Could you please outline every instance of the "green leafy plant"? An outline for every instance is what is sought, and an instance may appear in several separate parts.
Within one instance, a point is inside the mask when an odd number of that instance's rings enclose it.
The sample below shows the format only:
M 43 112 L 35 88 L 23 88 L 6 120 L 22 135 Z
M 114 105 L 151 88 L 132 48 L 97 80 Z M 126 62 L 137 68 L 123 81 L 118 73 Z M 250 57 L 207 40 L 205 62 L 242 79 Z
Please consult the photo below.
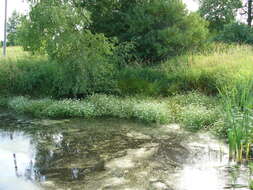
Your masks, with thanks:
M 226 117 L 225 123 L 226 123 L 228 131 L 228 140 L 230 151 L 230 157 L 235 159 L 239 162 L 243 162 L 243 159 L 249 160 L 252 155 L 251 149 L 252 143 L 253 125 L 252 115 L 253 117 L 252 106 L 252 93 L 251 95 L 252 87 L 252 80 L 247 80 L 247 81 L 241 83 L 237 86 L 232 89 L 225 88 L 220 91 L 221 96 L 223 100 Z
M 230 43 L 249 44 L 253 44 L 253 29 L 247 25 L 246 24 L 234 22 L 235 23 L 232 23 L 225 25 L 223 31 L 221 31 L 215 39 L 226 43 Z

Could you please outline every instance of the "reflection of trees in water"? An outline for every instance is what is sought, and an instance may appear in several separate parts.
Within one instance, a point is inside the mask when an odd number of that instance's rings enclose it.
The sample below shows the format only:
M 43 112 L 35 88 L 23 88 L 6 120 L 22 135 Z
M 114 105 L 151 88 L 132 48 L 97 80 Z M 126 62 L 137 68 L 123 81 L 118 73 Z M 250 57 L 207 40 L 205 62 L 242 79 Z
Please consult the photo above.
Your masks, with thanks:
M 126 136 L 122 135 L 120 131 L 111 132 L 107 132 L 103 131 L 99 132 L 92 130 L 94 131 L 77 131 L 73 132 L 65 131 L 58 133 L 49 133 L 45 131 L 41 131 L 34 136 L 33 140 L 36 144 L 36 158 L 35 167 L 38 173 L 44 175 L 48 178 L 53 179 L 57 178 L 58 179 L 67 180 L 80 179 L 86 176 L 88 173 L 93 172 L 100 171 L 104 169 L 104 160 L 113 158 L 115 153 L 121 152 L 126 149 L 133 148 L 138 148 L 139 145 L 147 141 L 148 140 L 136 140 L 130 139 Z
M 18 162 L 18 160 L 16 152 L 13 152 L 12 155 L 13 157 L 14 169 L 16 177 L 20 178 L 20 177 L 25 179 L 26 180 L 30 180 L 32 181 L 36 179 L 32 176 L 36 176 L 35 175 L 33 168 L 33 164 L 34 165 L 32 160 L 30 160 L 28 167 L 27 165 L 23 174 L 22 171 L 19 171 Z M 3 138 L 7 138 L 5 137 L 9 136 L 10 140 L 13 141 L 15 137 L 14 132 L 10 131 L 10 132 L 1 133 L 1 137 Z M 23 135 L 22 133 L 21 135 Z
M 13 154 L 14 164 L 14 168 L 18 177 L 23 177 L 23 179 L 41 181 L 50 180 L 57 181 L 82 179 L 90 173 L 100 171 L 104 169 L 104 160 L 108 160 L 115 157 L 124 155 L 124 149 L 134 148 L 138 148 L 139 145 L 146 142 L 146 140 L 136 140 L 130 139 L 125 135 L 127 131 L 123 131 L 115 126 L 108 123 L 94 129 L 93 125 L 90 125 L 84 128 L 82 123 L 82 128 L 74 125 L 68 126 L 64 128 L 51 126 L 46 128 L 39 126 L 28 128 L 22 128 L 20 135 L 28 134 L 30 139 L 30 143 L 34 148 L 35 154 L 30 162 L 25 169 L 24 174 L 20 175 L 19 166 L 19 155 L 14 152 Z M 7 138 L 14 139 L 18 133 L 12 131 Z M 0 133 L 1 136 L 7 133 Z

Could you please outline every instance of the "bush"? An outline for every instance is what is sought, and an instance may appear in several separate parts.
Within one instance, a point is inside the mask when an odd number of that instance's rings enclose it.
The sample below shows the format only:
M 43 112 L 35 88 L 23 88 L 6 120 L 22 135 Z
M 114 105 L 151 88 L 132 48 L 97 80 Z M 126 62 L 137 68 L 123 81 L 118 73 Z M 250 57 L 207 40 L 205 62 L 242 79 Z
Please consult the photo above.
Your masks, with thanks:
M 162 95 L 164 90 L 165 92 L 167 89 L 168 81 L 166 76 L 163 72 L 156 68 L 145 67 L 141 67 L 140 66 L 136 67 L 127 67 L 122 69 L 119 73 L 118 79 L 119 81 L 118 83 L 119 89 L 122 95 L 128 95 L 141 94 L 147 96 Z
M 118 59 L 114 55 L 115 45 L 102 34 L 95 34 L 89 31 L 89 27 L 91 22 L 89 14 L 84 8 L 80 12 L 80 7 L 76 7 L 76 3 L 70 3 L 63 1 L 59 2 L 49 1 L 36 2 L 36 6 L 32 6 L 28 17 L 22 21 L 22 24 L 18 32 L 21 43 L 25 49 L 34 53 L 40 53 L 48 55 L 50 63 L 52 59 L 57 65 L 57 75 L 54 75 L 54 84 L 50 86 L 54 89 L 53 95 L 57 97 L 60 96 L 66 96 L 70 97 L 83 96 L 93 93 L 105 93 L 109 94 L 117 91 L 116 86 L 115 76 L 117 72 L 116 68 Z
M 71 64 L 71 62 L 65 64 L 61 64 L 43 57 L 26 57 L 15 60 L 9 59 L 0 61 L 0 94 L 27 95 L 41 97 L 49 96 L 58 97 L 74 97 L 79 95 L 84 96 L 94 93 L 118 93 L 116 80 L 117 70 L 113 63 L 106 62 L 98 58 L 90 59 L 86 62 L 75 63 Z
M 104 34 L 109 37 L 117 37 L 120 42 L 133 42 L 136 48 L 132 52 L 135 56 L 147 62 L 156 62 L 198 47 L 202 45 L 206 39 L 208 31 L 204 20 L 194 13 L 189 14 L 187 11 L 185 6 L 182 1 L 176 0 L 151 0 L 135 1 L 137 0 L 129 1 L 113 1 L 103 0 L 97 3 L 87 3 L 86 7 L 91 11 L 92 19 L 93 20 L 92 29 L 95 32 Z M 102 12 L 104 14 L 97 14 Z M 107 5 L 105 9 L 105 4 Z
M 56 88 L 54 82 L 59 73 L 59 69 L 55 62 L 49 62 L 47 59 L 38 57 L 29 57 L 23 58 L 17 60 L 13 60 L 9 59 L 7 63 L 7 61 L 0 62 L 0 84 L 1 88 L 0 91 L 2 94 L 6 93 L 20 95 L 33 95 L 37 96 L 44 95 L 44 96 L 49 95 L 54 95 Z
M 228 43 L 232 43 L 249 44 L 253 44 L 253 29 L 247 25 L 242 23 L 230 23 L 232 24 L 225 25 L 224 30 L 215 38 L 219 41 L 222 41 Z

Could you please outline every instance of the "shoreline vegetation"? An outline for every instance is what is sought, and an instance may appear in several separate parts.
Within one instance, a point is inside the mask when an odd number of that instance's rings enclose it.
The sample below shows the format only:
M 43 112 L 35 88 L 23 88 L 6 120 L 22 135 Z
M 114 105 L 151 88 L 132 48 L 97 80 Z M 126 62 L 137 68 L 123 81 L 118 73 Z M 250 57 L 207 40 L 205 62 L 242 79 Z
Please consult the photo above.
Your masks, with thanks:
M 28 97 L 21 96 L 11 97 L 0 97 L 0 106 L 3 107 L 8 108 L 18 113 L 22 113 L 31 115 L 35 117 L 62 118 L 81 118 L 112 117 L 126 119 L 134 119 L 148 123 L 166 124 L 179 122 L 190 130 L 198 130 L 202 128 L 212 127 L 222 121 L 220 114 L 220 107 L 216 102 L 216 98 L 206 96 L 196 92 L 183 95 L 177 95 L 165 98 L 156 98 L 139 96 L 125 97 L 121 97 L 110 95 L 95 94 L 84 99 L 65 99 L 59 100 L 47 98 L 41 99 L 32 99 Z
M 239 162 L 244 159 L 250 159 L 252 143 L 252 131 L 251 110 L 253 105 L 251 89 L 252 85 L 251 79 L 253 75 L 253 54 L 252 47 L 245 45 L 234 45 L 216 44 L 212 50 L 199 53 L 175 57 L 155 66 L 127 66 L 114 70 L 116 74 L 106 81 L 102 81 L 109 71 L 103 73 L 100 78 L 82 80 L 76 90 L 81 92 L 82 87 L 87 94 L 80 93 L 80 97 L 71 95 L 72 85 L 68 82 L 68 77 L 59 72 L 59 65 L 44 56 L 31 55 L 24 53 L 20 47 L 10 47 L 9 51 L 15 52 L 15 56 L 0 59 L 0 96 L 0 106 L 10 109 L 18 113 L 25 113 L 35 117 L 66 118 L 76 117 L 81 118 L 111 117 L 137 120 L 147 123 L 156 123 L 160 124 L 179 123 L 185 128 L 192 131 L 201 130 L 209 130 L 222 137 L 227 137 L 232 151 L 231 156 L 236 157 Z
M 87 118 L 110 117 L 136 120 L 149 124 L 163 124 L 178 123 L 187 130 L 193 131 L 206 130 L 226 139 L 230 149 L 230 158 L 238 163 L 250 163 L 253 159 L 253 41 L 252 17 L 249 13 L 253 12 L 252 0 L 244 5 L 243 1 L 233 0 L 200 0 L 198 12 L 190 12 L 183 0 L 150 0 L 116 1 L 112 0 L 88 1 L 39 1 L 35 2 L 28 0 L 30 7 L 28 15 L 18 15 L 15 11 L 7 23 L 8 39 L 8 45 L 15 45 L 7 49 L 7 57 L 0 57 L 0 106 L 18 113 L 29 114 L 34 117 L 63 118 Z M 248 24 L 243 24 L 237 19 L 238 13 L 245 7 L 248 11 Z

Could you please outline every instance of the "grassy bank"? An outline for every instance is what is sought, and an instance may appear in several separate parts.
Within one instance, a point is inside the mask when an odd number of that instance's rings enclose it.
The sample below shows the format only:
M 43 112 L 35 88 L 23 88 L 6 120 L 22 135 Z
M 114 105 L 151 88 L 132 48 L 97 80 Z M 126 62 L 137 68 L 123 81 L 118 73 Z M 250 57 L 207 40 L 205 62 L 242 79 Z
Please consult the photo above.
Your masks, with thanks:
M 13 48 L 13 52 L 18 51 L 17 57 L 10 55 L 6 59 L 0 58 L 0 94 L 25 95 L 36 97 L 82 97 L 96 93 L 120 95 L 121 96 L 130 96 L 138 94 L 155 97 L 160 96 L 168 96 L 195 90 L 210 95 L 218 95 L 219 89 L 228 88 L 232 88 L 237 84 L 245 83 L 245 79 L 253 77 L 253 54 L 252 47 L 244 45 L 232 45 L 216 44 L 211 51 L 194 54 L 190 54 L 183 56 L 173 58 L 156 66 L 130 66 L 118 67 L 105 63 L 94 63 L 91 68 L 88 64 L 82 68 L 73 68 L 50 60 L 46 57 L 36 56 L 28 56 L 18 48 Z
M 240 84 L 248 82 L 244 80 L 253 77 L 253 50 L 251 46 L 229 45 L 220 44 L 216 44 L 211 52 L 206 52 L 195 54 L 191 54 L 175 58 L 163 63 L 161 66 L 161 70 L 165 71 L 168 77 L 170 77 L 172 84 L 169 90 L 173 93 L 192 90 L 192 89 L 200 91 L 207 94 L 218 94 L 219 89 L 228 88 L 233 88 L 236 84 Z
M 28 55 L 17 48 L 10 48 L 8 58 L 0 58 L 0 95 L 11 98 L 1 98 L 0 105 L 7 107 L 17 112 L 30 114 L 37 117 L 49 117 L 54 118 L 77 117 L 83 118 L 100 117 L 111 117 L 140 120 L 149 123 L 159 123 L 163 124 L 175 122 L 190 130 L 209 129 L 220 135 L 229 137 L 228 141 L 235 157 L 249 157 L 249 150 L 252 146 L 252 131 L 251 110 L 253 106 L 253 101 L 248 102 L 245 110 L 243 105 L 245 98 L 252 99 L 252 93 L 248 93 L 246 98 L 244 92 L 252 92 L 253 85 L 249 81 L 253 76 L 253 51 L 251 46 L 243 45 L 234 45 L 214 44 L 210 49 L 200 53 L 190 54 L 183 56 L 175 57 L 155 66 L 130 65 L 126 66 L 120 66 L 107 62 L 93 62 L 95 64 L 79 63 L 82 67 L 75 67 L 71 64 L 68 65 L 52 61 L 46 57 Z M 231 89 L 235 89 L 236 95 L 230 93 Z M 10 56 L 11 52 L 16 52 L 17 56 Z M 228 107 L 232 100 L 236 101 Z

